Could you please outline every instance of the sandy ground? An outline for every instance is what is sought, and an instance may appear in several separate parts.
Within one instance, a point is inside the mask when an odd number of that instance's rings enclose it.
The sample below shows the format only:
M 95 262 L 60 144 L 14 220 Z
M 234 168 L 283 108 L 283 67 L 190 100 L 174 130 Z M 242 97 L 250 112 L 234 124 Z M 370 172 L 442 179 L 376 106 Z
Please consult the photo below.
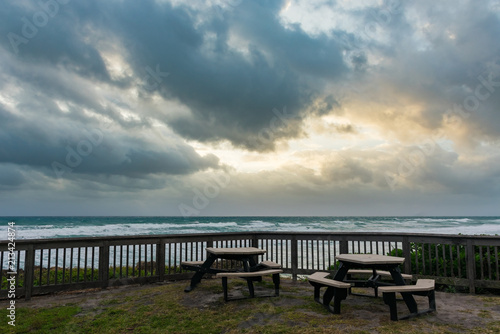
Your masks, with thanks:
M 461 293 L 454 293 L 436 292 L 437 312 L 422 316 L 429 322 L 438 325 L 455 325 L 459 328 L 456 332 L 465 332 L 469 329 L 483 328 L 489 325 L 489 332 L 500 333 L 500 295 L 473 295 Z M 136 285 L 104 289 L 96 289 L 61 293 L 43 296 L 35 296 L 29 301 L 17 300 L 16 307 L 42 308 L 70 304 L 77 304 L 84 310 L 95 310 L 104 300 L 111 299 L 118 295 L 124 296 L 159 285 L 171 284 L 179 285 L 179 289 L 183 289 L 188 283 L 186 280 L 179 282 L 167 282 L 142 286 Z M 350 296 L 342 302 L 342 319 L 356 319 L 365 320 L 368 324 L 357 329 L 373 333 L 372 329 L 387 323 L 389 314 L 388 306 L 384 304 L 381 298 L 375 298 L 355 296 Z M 312 297 L 313 288 L 306 282 L 294 282 L 290 280 L 282 280 L 283 291 L 280 298 L 273 298 L 265 299 L 277 306 L 299 306 L 308 300 L 301 297 Z M 212 289 L 207 289 L 202 286 L 189 293 L 183 294 L 181 304 L 201 309 L 215 307 L 221 301 L 221 295 L 214 293 Z M 256 314 L 254 318 L 240 325 L 243 329 L 269 321 L 264 314 Z M 415 296 L 420 309 L 428 309 L 428 302 L 426 297 Z M 246 286 L 237 287 L 231 291 L 232 297 L 238 297 Z M 407 310 L 404 304 L 400 301 L 398 308 L 400 315 L 405 315 Z M 498 332 L 495 327 L 491 332 L 491 324 L 494 320 L 498 322 Z M 0 307 L 7 306 L 7 300 L 1 300 Z M 162 293 L 153 289 L 151 295 Z M 373 290 L 362 290 L 357 291 L 371 293 Z M 324 312 L 325 318 L 334 316 Z M 256 293 L 262 293 L 257 287 Z M 269 289 L 263 293 L 269 293 Z

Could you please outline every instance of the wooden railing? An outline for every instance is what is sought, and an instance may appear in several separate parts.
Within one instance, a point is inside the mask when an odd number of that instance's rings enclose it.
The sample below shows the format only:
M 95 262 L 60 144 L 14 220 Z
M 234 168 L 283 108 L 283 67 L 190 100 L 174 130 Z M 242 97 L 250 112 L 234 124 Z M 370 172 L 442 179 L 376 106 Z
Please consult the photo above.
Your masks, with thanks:
M 202 260 L 206 258 L 205 247 L 245 247 L 254 246 L 268 250 L 261 260 L 271 260 L 281 264 L 285 273 L 291 274 L 294 279 L 299 275 L 309 274 L 317 270 L 334 271 L 338 268 L 335 259 L 338 253 L 362 253 L 387 254 L 405 257 L 403 272 L 413 275 L 414 279 L 426 277 L 435 279 L 438 284 L 468 288 L 472 294 L 478 288 L 500 289 L 499 261 L 500 236 L 490 236 L 371 233 L 317 233 L 249 232 L 245 233 L 195 234 L 122 237 L 72 238 L 25 240 L 16 240 L 15 247 L 10 247 L 7 241 L 0 241 L 0 260 L 2 264 L 0 298 L 10 298 L 13 291 L 17 297 L 23 296 L 27 299 L 34 295 L 65 290 L 108 287 L 117 285 L 189 278 L 192 273 L 183 271 L 180 265 L 180 261 Z M 8 269 L 9 259 L 14 266 Z

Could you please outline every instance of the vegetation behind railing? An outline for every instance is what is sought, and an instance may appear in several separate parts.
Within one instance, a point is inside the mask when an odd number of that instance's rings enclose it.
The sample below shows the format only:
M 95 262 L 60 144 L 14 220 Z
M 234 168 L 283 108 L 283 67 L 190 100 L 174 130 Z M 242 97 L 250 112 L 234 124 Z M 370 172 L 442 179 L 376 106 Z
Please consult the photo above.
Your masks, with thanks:
M 406 259 L 401 271 L 413 275 L 414 279 L 426 277 L 436 279 L 438 284 L 466 288 L 473 294 L 477 288 L 500 289 L 499 260 L 500 236 L 436 235 L 426 234 L 356 233 L 316 233 L 250 232 L 246 233 L 195 234 L 122 237 L 70 238 L 60 239 L 16 240 L 15 248 L 8 248 L 8 242 L 0 242 L 0 264 L 2 262 L 0 298 L 25 296 L 28 300 L 33 295 L 65 290 L 93 288 L 136 283 L 143 283 L 173 279 L 188 279 L 192 273 L 182 270 L 180 263 L 184 261 L 203 261 L 206 257 L 205 247 L 259 247 L 268 251 L 261 259 L 274 261 L 281 264 L 285 273 L 291 274 L 295 280 L 298 275 L 306 275 L 318 270 L 328 271 L 338 270 L 335 258 L 340 253 L 369 253 L 400 256 Z M 236 268 L 237 264 L 228 260 L 221 265 L 229 269 Z M 12 269 L 7 266 L 13 256 L 15 260 Z

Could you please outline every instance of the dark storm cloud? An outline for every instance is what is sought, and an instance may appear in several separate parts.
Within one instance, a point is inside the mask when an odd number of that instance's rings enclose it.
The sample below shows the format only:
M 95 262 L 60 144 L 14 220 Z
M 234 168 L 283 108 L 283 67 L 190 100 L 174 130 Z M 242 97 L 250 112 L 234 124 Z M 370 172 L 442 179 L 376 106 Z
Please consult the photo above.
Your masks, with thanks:
M 26 43 L 10 39 L 3 39 L 4 49 L 13 52 L 22 62 L 62 68 L 76 75 L 120 87 L 130 87 L 130 78 L 111 79 L 98 48 L 99 43 L 120 43 L 126 51 L 125 58 L 132 67 L 136 78 L 143 78 L 147 67 L 170 73 L 168 79 L 162 81 L 162 94 L 167 98 L 174 99 L 189 107 L 191 115 L 179 115 L 165 111 L 163 115 L 155 115 L 184 137 L 201 141 L 216 141 L 227 139 L 235 145 L 256 150 L 273 148 L 274 140 L 259 140 L 259 131 L 266 128 L 274 116 L 272 109 L 286 106 L 288 115 L 299 121 L 280 124 L 273 134 L 273 139 L 296 137 L 300 132 L 300 118 L 304 115 L 307 105 L 320 93 L 321 79 L 332 79 L 346 72 L 340 51 L 336 43 L 325 36 L 310 37 L 298 25 L 289 30 L 280 25 L 278 13 L 284 3 L 261 1 L 243 2 L 222 16 L 213 11 L 182 6 L 174 7 L 168 3 L 158 3 L 154 1 L 129 2 L 109 1 L 72 2 L 58 5 L 57 13 L 30 38 L 25 38 L 26 24 L 36 24 L 35 15 L 43 9 L 34 5 L 10 4 L 3 7 L 1 15 L 9 18 L 0 25 L 0 33 L 6 36 L 13 33 L 25 39 Z M 70 89 L 61 77 L 53 81 L 41 80 L 37 86 L 37 73 L 31 73 L 22 78 L 39 88 L 49 98 L 64 95 L 76 103 L 91 106 L 99 112 L 117 119 L 113 108 L 104 109 L 78 89 Z M 229 43 L 230 31 L 246 50 L 242 52 L 236 51 Z M 138 112 L 147 115 L 149 111 L 145 110 Z M 142 90 L 142 95 L 150 93 Z
M 5 48 L 24 61 L 48 66 L 53 65 L 66 67 L 82 76 L 107 81 L 111 80 L 98 50 L 91 44 L 95 41 L 88 39 L 93 27 L 85 25 L 85 21 L 81 20 L 80 15 L 86 11 L 76 12 L 74 8 L 77 1 L 20 1 L 3 4 L 0 14 L 3 22 L 0 26 L 0 35 L 7 37 L 1 40 Z
M 0 163 L 0 189 L 11 189 L 15 187 L 19 186 L 26 182 L 24 175 L 18 170 L 17 166 L 8 164 L 9 165 L 4 165 Z
M 188 10 L 182 7 L 172 8 L 168 4 L 156 5 L 146 2 L 125 7 L 114 15 L 114 33 L 119 34 L 126 44 L 133 41 L 137 45 L 130 49 L 130 59 L 136 66 L 136 72 L 142 71 L 146 64 L 155 64 L 171 75 L 164 83 L 168 96 L 178 99 L 192 110 L 192 116 L 167 115 L 165 119 L 180 135 L 201 141 L 215 141 L 227 139 L 235 145 L 257 150 L 265 149 L 273 145 L 272 141 L 257 141 L 259 131 L 266 127 L 274 116 L 271 111 L 276 107 L 287 106 L 287 112 L 292 116 L 302 116 L 306 106 L 314 97 L 320 84 L 307 81 L 307 76 L 332 77 L 343 72 L 344 66 L 335 43 L 324 38 L 311 38 L 299 28 L 288 30 L 279 24 L 277 12 L 280 8 L 273 2 L 243 2 L 221 20 L 220 16 L 207 17 L 203 11 Z M 300 122 L 290 127 L 283 125 L 275 134 L 276 139 L 296 136 L 299 132 Z M 235 38 L 247 49 L 246 54 L 237 51 L 229 46 L 230 29 Z M 195 29 L 192 21 L 204 19 Z
M 0 108 L 0 141 L 2 145 L 0 149 L 0 163 L 7 163 L 30 166 L 44 169 L 49 176 L 64 176 L 71 172 L 79 174 L 89 174 L 122 175 L 132 177 L 151 174 L 187 174 L 209 168 L 218 168 L 218 159 L 212 155 L 202 157 L 194 151 L 192 147 L 181 143 L 163 142 L 162 147 L 138 138 L 131 138 L 99 128 L 86 128 L 76 124 L 53 125 L 50 121 L 41 120 L 34 124 L 27 123 L 24 118 L 15 116 Z

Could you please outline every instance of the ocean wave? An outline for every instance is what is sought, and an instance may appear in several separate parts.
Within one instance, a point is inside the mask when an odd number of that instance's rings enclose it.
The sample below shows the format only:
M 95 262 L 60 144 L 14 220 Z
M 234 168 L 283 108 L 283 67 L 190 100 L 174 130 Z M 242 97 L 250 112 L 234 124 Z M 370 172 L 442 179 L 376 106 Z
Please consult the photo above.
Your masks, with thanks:
M 468 223 L 472 221 L 474 221 L 469 218 L 442 218 L 431 217 L 427 218 L 412 218 L 413 220 L 418 221 L 433 223 L 448 222 L 464 223 Z
M 63 219 L 57 219 L 48 217 L 44 220 L 34 217 L 23 221 L 16 224 L 17 237 L 21 239 L 38 239 L 70 237 L 114 236 L 205 233 L 260 231 L 286 231 L 304 232 L 308 231 L 345 232 L 401 232 L 451 234 L 498 234 L 500 230 L 500 217 L 406 217 L 333 217 L 329 218 L 279 217 L 266 217 L 262 219 L 258 217 L 196 217 L 196 219 L 186 219 L 179 217 L 149 217 L 145 218 L 125 217 L 107 217 L 86 219 L 67 217 Z

